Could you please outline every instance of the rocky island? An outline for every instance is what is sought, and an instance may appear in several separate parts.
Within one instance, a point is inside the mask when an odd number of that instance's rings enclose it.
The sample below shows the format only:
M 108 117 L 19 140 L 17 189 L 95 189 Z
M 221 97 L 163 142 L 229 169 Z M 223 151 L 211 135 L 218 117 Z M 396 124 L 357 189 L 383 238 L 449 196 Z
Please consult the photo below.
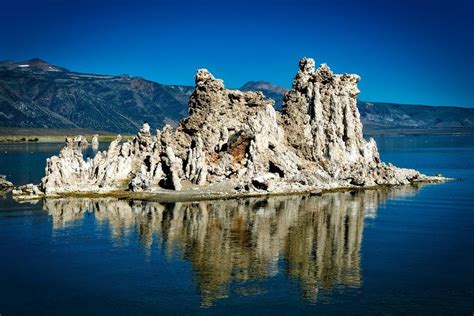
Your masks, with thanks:
M 98 151 L 93 158 L 84 158 L 82 139 L 67 138 L 65 146 L 58 155 L 47 159 L 45 174 L 38 186 L 32 184 L 16 188 L 12 193 L 18 198 L 91 194 L 136 196 L 227 197 L 276 193 L 315 192 L 336 189 L 373 187 L 380 185 L 398 185 L 416 182 L 436 182 L 446 180 L 439 176 L 426 176 L 415 170 L 399 168 L 381 161 L 375 140 L 364 140 L 357 104 L 359 76 L 350 74 L 334 74 L 325 63 L 316 68 L 314 59 L 304 57 L 299 63 L 299 69 L 289 90 L 284 97 L 281 112 L 274 110 L 274 101 L 265 97 L 261 92 L 248 92 L 226 89 L 222 80 L 216 78 L 206 69 L 199 69 L 195 78 L 195 89 L 189 100 L 189 116 L 181 120 L 175 129 L 168 125 L 154 133 L 146 122 L 132 140 L 123 141 L 119 134 L 106 151 Z

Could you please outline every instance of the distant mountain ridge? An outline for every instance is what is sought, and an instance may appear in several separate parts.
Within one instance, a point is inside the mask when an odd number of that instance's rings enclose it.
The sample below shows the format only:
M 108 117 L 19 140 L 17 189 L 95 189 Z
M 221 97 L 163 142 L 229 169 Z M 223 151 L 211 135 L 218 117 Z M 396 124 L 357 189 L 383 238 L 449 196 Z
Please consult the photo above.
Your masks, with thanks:
M 81 128 L 126 133 L 135 133 L 144 120 L 148 121 L 155 128 L 161 127 L 166 123 L 174 124 L 187 114 L 187 101 L 195 87 L 179 85 L 165 85 L 141 78 L 124 75 L 119 76 L 78 73 L 49 63 L 36 57 L 35 59 L 19 62 L 8 61 L 0 62 L 0 127 L 43 128 Z M 474 109 L 454 107 L 441 107 L 370 102 L 359 101 L 358 106 L 366 131 L 381 131 L 400 128 L 415 131 L 425 129 L 451 129 L 462 131 L 474 131 Z M 276 109 L 281 109 L 281 103 L 287 89 L 264 81 L 249 81 L 239 89 L 245 91 L 261 91 L 268 97 L 274 99 Z
M 27 61 L 15 63 L 10 61 L 0 63 L 0 126 L 6 127 L 82 128 L 120 132 L 135 132 L 145 120 L 156 126 L 179 121 L 187 112 L 185 105 L 189 96 L 193 92 L 193 87 L 173 85 L 165 85 L 157 83 L 138 77 L 87 74 L 72 72 L 64 68 L 49 64 L 39 59 L 34 59 Z
M 426 129 L 463 128 L 469 129 L 474 127 L 474 109 L 470 108 L 438 106 L 413 105 L 373 102 L 365 102 L 359 101 L 358 106 L 363 122 L 373 128 L 380 127 L 380 128 L 393 126 L 393 127 L 421 129 L 422 128 Z

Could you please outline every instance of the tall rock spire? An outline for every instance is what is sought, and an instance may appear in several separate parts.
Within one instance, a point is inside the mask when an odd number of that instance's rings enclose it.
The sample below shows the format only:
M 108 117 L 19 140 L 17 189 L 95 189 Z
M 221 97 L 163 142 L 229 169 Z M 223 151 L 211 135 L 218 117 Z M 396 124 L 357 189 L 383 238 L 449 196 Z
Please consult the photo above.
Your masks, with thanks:
M 342 164 L 352 163 L 361 158 L 370 161 L 378 161 L 378 155 L 375 150 L 370 153 L 366 150 L 367 143 L 363 137 L 360 116 L 356 105 L 359 92 L 357 86 L 360 76 L 345 74 L 336 76 L 327 65 L 323 63 L 316 71 L 314 59 L 304 58 L 299 63 L 299 70 L 292 84 L 292 88 L 285 96 L 283 103 L 283 112 L 282 119 L 284 123 L 287 142 L 295 151 L 302 158 L 314 161 Z

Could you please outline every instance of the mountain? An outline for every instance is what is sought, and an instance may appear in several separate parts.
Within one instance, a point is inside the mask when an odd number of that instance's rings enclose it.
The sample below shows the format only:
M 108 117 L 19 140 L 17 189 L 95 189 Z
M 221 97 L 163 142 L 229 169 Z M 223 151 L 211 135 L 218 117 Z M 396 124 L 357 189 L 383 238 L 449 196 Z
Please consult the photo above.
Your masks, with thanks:
M 62 67 L 50 64 L 43 60 L 36 58 L 27 61 L 19 62 L 8 61 L 0 62 L 0 127 L 86 129 L 125 133 L 135 133 L 144 121 L 148 121 L 152 127 L 160 127 L 167 123 L 174 124 L 187 114 L 187 101 L 194 87 L 178 85 L 164 85 L 138 77 L 89 74 L 74 72 Z M 474 132 L 474 109 L 455 107 L 440 107 L 417 105 L 409 105 L 359 101 L 358 106 L 366 133 L 373 134 L 400 132 L 407 133 L 434 132 Z M 275 100 L 275 107 L 280 110 L 283 97 L 288 89 L 263 81 L 249 81 L 239 89 L 245 91 L 261 91 L 268 97 Z
M 289 90 L 285 88 L 280 86 L 274 85 L 270 83 L 263 81 L 249 81 L 238 90 L 245 91 L 260 91 L 267 97 L 275 100 L 275 107 L 277 110 L 281 110 L 281 106 L 283 99 L 284 94 Z
M 187 113 L 186 102 L 194 87 L 160 84 L 138 77 L 88 74 L 73 72 L 61 67 L 56 66 L 39 59 L 32 59 L 27 61 L 17 63 L 10 61 L 0 62 L 0 126 L 6 127 L 82 128 L 120 132 L 135 132 L 146 119 L 152 126 L 161 126 L 165 123 L 177 122 L 181 117 Z
M 413 130 L 413 132 L 420 130 L 440 131 L 445 130 L 449 131 L 470 132 L 474 131 L 474 109 L 472 108 L 437 106 L 413 105 L 373 102 L 366 102 L 358 101 L 358 108 L 366 131 L 379 131 L 390 129 L 398 129 Z

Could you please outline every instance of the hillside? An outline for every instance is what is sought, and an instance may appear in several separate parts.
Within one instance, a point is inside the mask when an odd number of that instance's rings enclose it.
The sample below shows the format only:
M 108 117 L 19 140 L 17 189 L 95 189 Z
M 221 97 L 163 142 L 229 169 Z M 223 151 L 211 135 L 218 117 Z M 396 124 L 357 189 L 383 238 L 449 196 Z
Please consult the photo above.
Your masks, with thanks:
M 177 122 L 186 112 L 185 104 L 193 88 L 184 86 L 163 85 L 137 77 L 87 74 L 72 72 L 64 68 L 49 64 L 39 59 L 33 59 L 28 61 L 18 63 L 8 62 L 0 62 L 0 126 L 5 127 L 83 128 L 95 130 L 104 130 L 118 132 L 135 132 L 145 120 L 154 126 L 161 126 L 165 122 Z
M 414 105 L 372 102 L 365 102 L 359 101 L 358 106 L 365 129 L 373 131 L 382 131 L 388 129 L 403 129 L 416 131 L 419 130 L 429 130 L 434 131 L 438 130 L 453 131 L 472 131 L 474 128 L 474 109 L 470 108 Z

